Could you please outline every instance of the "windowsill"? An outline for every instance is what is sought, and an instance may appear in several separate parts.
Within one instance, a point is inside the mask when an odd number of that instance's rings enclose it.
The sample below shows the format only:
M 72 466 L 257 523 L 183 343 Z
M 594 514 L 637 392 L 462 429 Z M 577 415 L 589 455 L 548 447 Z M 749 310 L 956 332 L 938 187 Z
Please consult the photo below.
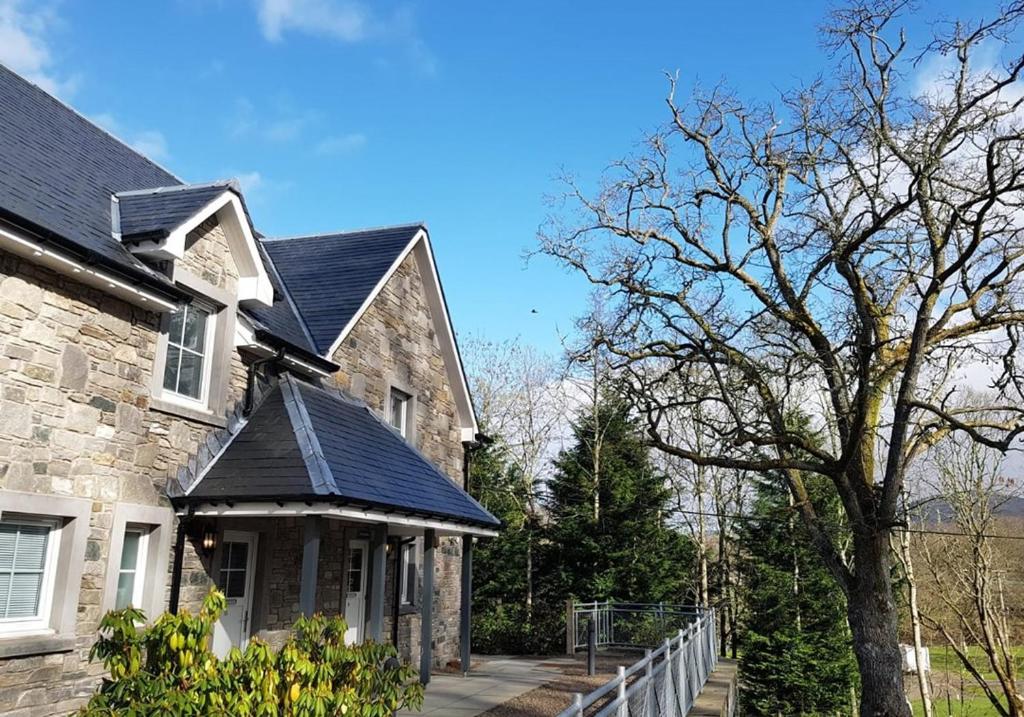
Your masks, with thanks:
M 401 604 L 399 607 L 399 614 L 400 616 L 416 614 L 420 614 L 420 607 L 415 604 Z
M 76 645 L 76 638 L 72 635 L 64 635 L 47 632 L 34 634 L 30 633 L 6 636 L 0 634 L 0 659 L 67 652 L 74 650 Z
M 225 417 L 216 415 L 210 411 L 188 406 L 181 403 L 153 396 L 150 401 L 150 408 L 159 412 L 181 417 L 221 428 L 226 427 L 228 422 Z

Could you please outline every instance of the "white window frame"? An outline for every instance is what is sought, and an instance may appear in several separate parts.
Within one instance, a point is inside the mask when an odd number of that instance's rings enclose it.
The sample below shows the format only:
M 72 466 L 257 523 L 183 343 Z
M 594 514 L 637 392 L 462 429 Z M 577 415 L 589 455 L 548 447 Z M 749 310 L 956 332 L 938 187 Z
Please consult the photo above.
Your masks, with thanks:
M 411 433 L 409 424 L 410 416 L 410 406 L 412 402 L 412 397 L 409 393 L 391 385 L 388 395 L 388 423 L 405 438 L 408 439 Z M 395 426 L 394 405 L 396 396 L 401 397 L 401 415 L 398 421 L 399 425 Z
M 138 609 L 144 609 L 145 603 L 145 591 L 147 575 L 147 558 L 149 547 L 149 538 L 151 530 L 147 525 L 128 524 L 123 532 L 125 537 L 129 534 L 139 534 L 139 542 L 136 557 L 136 564 L 130 571 L 120 567 L 120 559 L 117 568 L 117 577 L 119 582 L 122 573 L 133 572 L 132 594 L 130 603 L 131 607 Z M 124 608 L 117 608 L 115 591 L 115 610 Z M 122 543 L 122 557 L 124 548 Z
M 198 399 L 164 387 L 164 380 L 170 348 L 172 344 L 169 331 L 172 314 L 167 316 L 162 345 L 163 357 L 161 375 L 157 378 L 160 388 L 161 399 L 187 407 L 203 410 L 208 409 L 210 402 L 209 397 L 213 364 L 219 353 L 215 344 L 216 336 L 216 327 L 220 312 L 216 308 L 201 301 L 195 300 L 181 308 L 182 313 L 197 309 L 207 313 L 207 320 L 202 354 L 177 344 L 173 344 L 181 352 L 187 351 L 202 356 L 201 386 Z M 177 379 L 180 384 L 180 356 Z M 183 323 L 187 317 L 183 316 Z
M 416 576 L 413 581 L 418 584 L 418 541 L 415 540 L 411 542 L 401 544 L 399 557 L 400 605 L 407 606 L 415 604 L 416 591 L 414 587 L 412 599 L 410 599 L 409 568 L 409 564 L 410 558 L 414 560 L 414 564 L 416 567 Z
M 0 518 L 0 522 L 22 525 L 44 526 L 50 529 L 47 539 L 47 545 L 39 603 L 36 615 L 29 618 L 0 618 L 0 636 L 14 636 L 26 634 L 54 633 L 51 624 L 51 614 L 56 583 L 57 563 L 63 523 L 60 519 L 43 516 L 12 514 L 7 514 Z

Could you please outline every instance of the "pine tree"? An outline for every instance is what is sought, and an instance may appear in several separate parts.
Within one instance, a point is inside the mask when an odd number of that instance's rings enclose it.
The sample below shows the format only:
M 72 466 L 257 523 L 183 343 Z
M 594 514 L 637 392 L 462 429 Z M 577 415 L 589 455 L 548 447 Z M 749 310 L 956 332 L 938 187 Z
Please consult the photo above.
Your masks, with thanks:
M 747 715 L 810 715 L 848 713 L 851 707 L 851 691 L 857 683 L 857 668 L 847 628 L 845 598 L 814 550 L 802 524 L 791 510 L 788 492 L 778 479 L 766 478 L 758 482 L 752 520 L 740 527 L 740 539 L 744 549 L 741 564 L 749 624 L 741 642 L 740 674 L 743 685 L 741 696 Z M 839 515 L 838 500 L 832 484 L 804 477 L 820 515 Z M 832 528 L 840 530 L 838 518 Z
M 570 597 L 585 600 L 616 599 L 637 602 L 681 602 L 691 588 L 695 552 L 690 540 L 666 524 L 670 494 L 665 477 L 655 469 L 627 404 L 616 394 L 607 392 L 590 411 L 577 417 L 573 424 L 574 446 L 560 453 L 554 463 L 555 473 L 548 485 L 548 502 L 550 522 L 543 570 L 546 592 L 563 600 Z

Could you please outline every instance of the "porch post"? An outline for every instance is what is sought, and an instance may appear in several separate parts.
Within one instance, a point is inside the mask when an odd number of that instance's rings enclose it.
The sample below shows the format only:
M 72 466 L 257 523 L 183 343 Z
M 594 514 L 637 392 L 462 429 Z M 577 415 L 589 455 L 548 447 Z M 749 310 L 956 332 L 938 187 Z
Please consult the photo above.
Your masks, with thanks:
M 461 601 L 460 622 L 460 645 L 461 667 L 463 674 L 469 673 L 471 663 L 471 618 L 472 596 L 472 565 L 473 535 L 465 534 L 462 539 Z
M 434 595 L 435 547 L 436 534 L 434 529 L 425 529 L 424 536 L 423 588 L 421 599 L 420 682 L 424 685 L 428 684 L 430 679 L 432 660 L 432 611 Z
M 370 638 L 375 642 L 379 643 L 383 641 L 383 629 L 385 594 L 387 525 L 378 525 L 373 528 L 370 549 L 370 555 L 372 563 L 371 572 L 371 583 L 369 629 Z
M 322 522 L 322 516 L 313 515 L 304 517 L 303 534 L 303 549 L 300 588 L 300 609 L 303 615 L 310 617 L 315 612 L 316 604 L 317 578 Z

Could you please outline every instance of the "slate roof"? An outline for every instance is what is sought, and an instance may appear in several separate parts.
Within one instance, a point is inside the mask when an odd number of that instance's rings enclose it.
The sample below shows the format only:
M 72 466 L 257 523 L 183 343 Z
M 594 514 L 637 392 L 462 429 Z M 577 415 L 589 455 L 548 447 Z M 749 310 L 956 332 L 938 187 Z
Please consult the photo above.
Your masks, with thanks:
M 175 229 L 193 217 L 208 204 L 226 191 L 237 191 L 233 182 L 224 181 L 203 185 L 178 185 L 118 195 L 120 230 L 122 241 L 136 242 L 146 240 L 158 240 L 166 238 Z
M 31 229 L 65 248 L 107 267 L 174 292 L 170 282 L 137 259 L 111 234 L 111 196 L 117 192 L 181 184 L 179 179 L 84 118 L 53 97 L 0 64 L 0 216 Z
M 324 356 L 380 280 L 416 234 L 424 228 L 421 223 L 359 231 L 281 239 L 264 239 L 263 244 L 312 337 L 317 352 Z
M 500 522 L 364 405 L 346 396 L 284 376 L 188 495 L 188 502 L 284 500 L 322 501 L 442 519 L 492 528 L 500 526 Z

